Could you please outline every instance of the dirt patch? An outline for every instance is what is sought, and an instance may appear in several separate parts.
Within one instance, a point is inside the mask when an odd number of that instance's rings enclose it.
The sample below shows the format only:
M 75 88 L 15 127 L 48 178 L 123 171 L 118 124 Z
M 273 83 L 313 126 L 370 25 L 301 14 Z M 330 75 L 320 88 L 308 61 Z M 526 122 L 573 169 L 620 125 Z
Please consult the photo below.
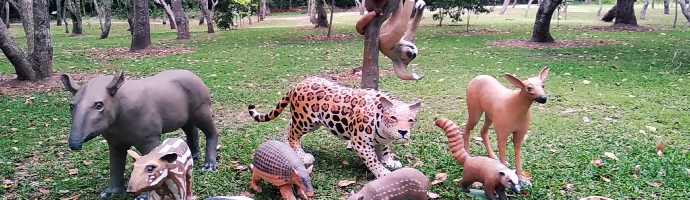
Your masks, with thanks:
M 615 45 L 620 44 L 616 41 L 604 40 L 556 40 L 555 42 L 547 43 L 539 43 L 530 41 L 527 39 L 514 39 L 512 40 L 503 40 L 494 42 L 493 45 L 498 47 L 517 48 L 531 49 L 554 48 L 582 47 L 585 46 L 598 46 Z
M 12 95 L 10 96 L 25 94 L 38 91 L 55 91 L 62 90 L 63 87 L 61 82 L 60 77 L 62 73 L 55 72 L 52 76 L 36 82 L 22 81 L 17 80 L 15 74 L 10 74 L 0 75 L 0 95 Z M 79 83 L 82 84 L 94 77 L 99 76 L 99 74 L 87 73 L 69 73 L 72 78 Z
M 350 38 L 357 36 L 357 34 L 353 33 L 333 33 L 330 38 L 325 35 L 327 34 L 321 34 L 307 35 L 296 37 L 297 39 L 309 41 L 319 41 L 338 40 Z
M 312 76 L 316 76 L 328 79 L 335 82 L 340 83 L 344 83 L 349 81 L 360 80 L 361 80 L 362 72 L 362 67 L 358 67 L 353 69 L 343 71 L 338 73 L 333 73 L 331 72 L 315 74 L 305 76 L 303 77 Z M 379 68 L 379 77 L 395 75 L 393 74 L 395 73 L 391 70 Z
M 136 52 L 130 52 L 128 47 L 121 47 L 123 48 L 105 49 L 100 49 L 92 51 L 91 55 L 95 57 L 102 58 L 122 57 L 127 58 L 155 57 L 161 57 L 169 55 L 187 53 L 194 52 L 197 48 L 183 47 L 153 47 L 143 50 Z
M 319 30 L 328 31 L 328 27 L 307 27 L 305 28 L 296 28 L 297 31 L 312 31 Z M 331 30 L 336 30 L 343 29 L 343 27 L 332 27 Z
M 428 28 L 437 27 L 455 27 L 466 26 L 466 24 L 443 24 L 443 26 L 439 26 L 438 24 L 424 24 L 419 26 L 420 27 L 424 27 Z M 471 24 L 470 26 L 472 26 Z
M 245 109 L 226 109 L 220 108 L 222 109 L 217 109 L 213 110 L 213 117 L 218 125 L 221 127 L 234 127 L 240 130 L 242 130 L 247 126 L 249 121 L 254 119 L 248 115 L 248 111 Z
M 610 26 L 587 26 L 580 27 L 578 28 L 588 30 L 603 31 L 664 31 L 668 29 L 666 29 L 658 27 L 646 26 L 637 26 L 617 25 L 614 25 Z
M 469 30 L 469 34 L 467 31 L 468 30 L 444 30 L 434 31 L 435 33 L 452 34 L 466 35 L 471 34 L 507 34 L 512 32 L 510 31 L 503 30 L 489 29 L 481 29 L 477 30 Z

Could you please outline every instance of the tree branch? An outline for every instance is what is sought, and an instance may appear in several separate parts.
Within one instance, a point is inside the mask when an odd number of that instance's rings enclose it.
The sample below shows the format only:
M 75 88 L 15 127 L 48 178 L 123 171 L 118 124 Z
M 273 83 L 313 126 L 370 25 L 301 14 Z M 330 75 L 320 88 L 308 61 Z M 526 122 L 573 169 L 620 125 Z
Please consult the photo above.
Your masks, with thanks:
M 365 32 L 364 49 L 364 53 L 362 69 L 362 80 L 361 87 L 364 88 L 378 89 L 379 71 L 378 65 L 379 49 L 379 34 L 381 26 L 385 20 L 389 18 L 394 8 L 398 6 L 402 6 L 399 0 L 389 0 L 383 10 L 383 16 L 378 16 L 369 22 L 366 28 Z

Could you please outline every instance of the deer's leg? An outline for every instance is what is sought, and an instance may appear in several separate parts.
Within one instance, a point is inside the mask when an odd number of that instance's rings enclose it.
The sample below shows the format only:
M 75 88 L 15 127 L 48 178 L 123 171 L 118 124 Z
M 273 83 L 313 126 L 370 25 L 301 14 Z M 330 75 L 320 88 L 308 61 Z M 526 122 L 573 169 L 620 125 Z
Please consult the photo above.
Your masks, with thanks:
M 515 132 L 513 136 L 513 141 L 515 157 L 515 167 L 517 175 L 521 177 L 522 176 L 521 163 L 521 145 L 523 141 L 526 131 L 518 131 L 520 132 Z
M 483 142 L 487 151 L 488 158 L 489 157 L 494 159 L 498 159 L 497 158 L 490 145 L 489 137 L 488 136 L 490 127 L 493 122 L 490 118 L 486 117 L 483 125 L 480 131 L 481 136 L 483 140 Z M 499 148 L 500 150 L 500 146 L 499 144 Z
M 510 132 L 501 131 L 497 129 L 496 131 L 497 133 L 498 145 L 500 162 L 507 166 L 509 166 L 506 161 L 506 151 L 505 153 L 507 142 L 508 137 L 510 134 Z
M 475 108 L 470 105 L 470 103 L 468 103 L 468 120 L 463 129 L 463 135 L 464 145 L 465 151 L 470 152 L 469 150 L 470 142 L 470 134 L 476 124 L 477 124 L 483 113 L 483 110 L 480 108 Z

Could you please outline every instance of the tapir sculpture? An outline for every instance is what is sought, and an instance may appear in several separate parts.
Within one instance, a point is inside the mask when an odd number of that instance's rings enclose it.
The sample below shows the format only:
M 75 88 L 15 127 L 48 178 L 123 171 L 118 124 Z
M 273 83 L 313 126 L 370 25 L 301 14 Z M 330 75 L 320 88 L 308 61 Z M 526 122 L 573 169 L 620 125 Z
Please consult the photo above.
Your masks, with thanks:
M 147 154 L 161 143 L 161 135 L 181 128 L 184 132 L 193 158 L 198 158 L 199 146 L 199 129 L 206 135 L 206 157 L 201 170 L 216 170 L 216 164 L 218 132 L 212 120 L 211 102 L 209 89 L 198 76 L 188 70 L 167 70 L 147 78 L 126 81 L 122 70 L 115 76 L 101 76 L 92 79 L 82 86 L 78 85 L 68 74 L 62 74 L 61 80 L 66 89 L 74 95 L 74 99 L 70 106 L 72 122 L 69 138 L 69 145 L 71 150 L 82 150 L 82 144 L 100 135 L 106 140 L 109 147 L 110 178 L 108 187 L 100 194 L 100 198 L 107 198 L 114 194 L 125 192 L 124 174 L 127 151 L 132 145 L 143 154 Z

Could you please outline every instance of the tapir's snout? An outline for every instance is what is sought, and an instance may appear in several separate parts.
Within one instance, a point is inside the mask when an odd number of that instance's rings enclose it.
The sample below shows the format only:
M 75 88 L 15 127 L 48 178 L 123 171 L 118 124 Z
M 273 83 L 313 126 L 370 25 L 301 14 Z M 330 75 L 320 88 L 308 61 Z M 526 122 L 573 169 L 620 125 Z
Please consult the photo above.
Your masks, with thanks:
M 535 101 L 542 104 L 546 103 L 547 99 L 547 96 L 545 95 L 540 95 L 542 96 L 537 96 L 539 97 L 535 98 Z
M 79 138 L 75 137 L 71 135 L 69 141 L 69 146 L 71 150 L 81 150 L 82 148 L 83 141 Z

